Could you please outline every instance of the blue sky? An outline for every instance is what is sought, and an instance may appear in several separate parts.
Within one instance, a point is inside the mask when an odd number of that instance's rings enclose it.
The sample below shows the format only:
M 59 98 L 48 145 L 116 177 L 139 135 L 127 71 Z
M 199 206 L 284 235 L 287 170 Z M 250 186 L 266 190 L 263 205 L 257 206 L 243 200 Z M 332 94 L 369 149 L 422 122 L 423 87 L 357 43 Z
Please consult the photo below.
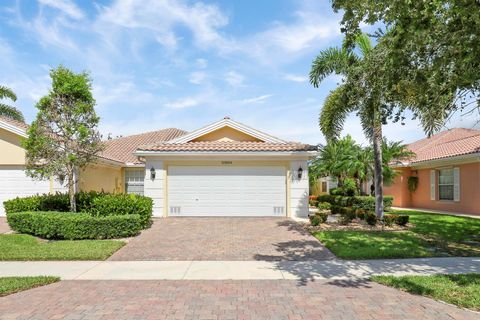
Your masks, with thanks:
M 285 139 L 319 144 L 325 140 L 318 129 L 318 114 L 326 95 L 341 79 L 337 76 L 331 76 L 317 89 L 308 84 L 308 74 L 312 60 L 321 49 L 341 45 L 342 37 L 339 27 L 340 14 L 334 14 L 328 1 L 263 0 L 209 1 L 204 2 L 163 0 L 98 1 L 40 0 L 10 1 L 2 1 L 0 15 L 0 83 L 13 88 L 19 98 L 16 104 L 24 113 L 29 123 L 34 119 L 36 110 L 34 106 L 40 97 L 46 94 L 50 85 L 48 73 L 51 68 L 62 64 L 76 71 L 88 70 L 91 74 L 98 113 L 102 118 L 100 129 L 103 134 L 125 135 L 170 127 L 192 130 L 218 120 L 227 115 L 236 120 Z M 423 134 L 416 121 L 408 121 L 406 126 L 394 124 L 385 127 L 387 138 L 409 142 L 421 138 Z M 357 118 L 352 114 L 345 123 L 344 134 L 352 134 L 360 143 L 365 141 Z M 468 127 L 469 123 L 456 119 L 454 125 Z

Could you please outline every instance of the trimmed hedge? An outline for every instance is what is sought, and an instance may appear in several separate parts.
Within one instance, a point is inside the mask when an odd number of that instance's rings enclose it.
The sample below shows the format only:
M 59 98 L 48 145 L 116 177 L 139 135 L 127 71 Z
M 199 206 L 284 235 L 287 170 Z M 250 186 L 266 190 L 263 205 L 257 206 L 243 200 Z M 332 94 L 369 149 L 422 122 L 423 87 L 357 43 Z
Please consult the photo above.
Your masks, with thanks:
M 29 234 L 43 238 L 50 239 L 66 239 L 70 240 L 91 239 L 103 239 L 129 237 L 139 234 L 142 228 L 142 223 L 141 216 L 137 214 L 123 215 L 114 215 L 99 217 L 92 216 L 85 213 L 47 212 L 13 212 L 7 213 L 7 221 L 11 228 L 16 232 Z
M 150 226 L 152 221 L 153 199 L 147 197 L 134 194 L 111 194 L 100 192 L 90 191 L 92 192 L 81 192 L 76 195 L 77 207 L 77 211 L 94 216 L 129 215 L 136 214 L 140 215 L 142 228 L 146 228 Z M 22 198 L 17 198 L 3 202 L 7 214 L 19 212 L 38 211 L 51 212 L 49 211 L 65 212 L 69 212 L 69 198 L 68 194 L 61 193 L 51 194 L 38 195 Z
M 375 197 L 371 196 L 350 196 L 328 195 L 322 195 L 318 196 L 318 202 L 327 202 L 334 206 L 347 207 L 351 207 L 355 210 L 360 209 L 367 211 L 375 211 Z M 391 208 L 393 201 L 393 197 L 386 195 L 383 200 L 385 210 L 389 210 Z

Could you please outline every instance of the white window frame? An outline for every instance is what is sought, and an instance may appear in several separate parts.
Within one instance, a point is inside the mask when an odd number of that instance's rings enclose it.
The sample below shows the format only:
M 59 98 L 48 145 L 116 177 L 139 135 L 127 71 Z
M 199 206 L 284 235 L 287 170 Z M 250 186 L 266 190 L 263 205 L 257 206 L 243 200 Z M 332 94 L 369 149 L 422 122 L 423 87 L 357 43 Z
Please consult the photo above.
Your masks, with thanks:
M 145 173 L 145 169 L 143 168 L 125 168 L 124 177 L 125 189 L 125 193 L 134 194 L 144 195 L 144 187 Z M 129 191 L 129 186 L 131 186 L 139 190 L 134 191 Z
M 438 179 L 437 183 L 438 195 L 438 200 L 443 201 L 454 201 L 455 199 L 455 189 L 454 172 L 454 168 L 444 168 L 436 170 L 438 171 Z M 451 186 L 452 190 L 452 197 L 447 199 L 443 198 L 443 200 L 440 190 L 441 185 L 442 186 Z M 451 183 L 441 183 L 442 172 L 446 172 L 444 171 L 449 171 L 451 176 Z

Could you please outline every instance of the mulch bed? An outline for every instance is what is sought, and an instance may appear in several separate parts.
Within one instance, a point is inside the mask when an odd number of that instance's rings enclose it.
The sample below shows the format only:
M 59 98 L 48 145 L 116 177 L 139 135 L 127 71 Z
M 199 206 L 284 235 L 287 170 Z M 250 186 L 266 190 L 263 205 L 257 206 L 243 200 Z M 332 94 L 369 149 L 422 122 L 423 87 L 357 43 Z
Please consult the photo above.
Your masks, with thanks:
M 338 222 L 339 215 L 329 215 L 328 219 L 326 223 L 322 223 L 317 226 L 313 226 L 308 222 L 302 224 L 303 228 L 304 228 L 310 232 L 325 231 L 406 231 L 414 226 L 410 223 L 405 226 L 401 226 L 394 224 L 391 226 L 382 226 L 379 222 L 377 225 L 373 226 L 368 225 L 364 220 L 356 219 L 352 220 L 349 224 L 343 225 Z

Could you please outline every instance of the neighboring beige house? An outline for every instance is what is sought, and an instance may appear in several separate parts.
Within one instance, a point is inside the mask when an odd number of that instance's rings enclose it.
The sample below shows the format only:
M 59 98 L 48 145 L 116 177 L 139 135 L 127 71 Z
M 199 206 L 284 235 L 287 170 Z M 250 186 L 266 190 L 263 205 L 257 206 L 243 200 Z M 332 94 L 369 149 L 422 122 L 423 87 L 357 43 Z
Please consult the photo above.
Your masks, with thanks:
M 154 216 L 287 216 L 306 217 L 308 213 L 308 170 L 307 161 L 316 154 L 315 148 L 306 144 L 285 141 L 226 118 L 190 133 L 172 128 L 105 141 L 107 147 L 95 163 L 79 173 L 79 189 L 143 194 L 154 199 Z M 10 198 L 38 193 L 65 191 L 64 187 L 54 180 L 37 182 L 24 175 L 25 153 L 20 144 L 20 139 L 25 136 L 28 125 L 0 117 L 0 185 L 0 202 Z
M 476 130 L 460 128 L 455 128 L 438 133 L 429 138 L 422 139 L 406 146 L 411 150 L 416 153 L 416 157 L 407 162 L 396 165 L 400 174 L 396 178 L 393 185 L 384 188 L 384 193 L 394 196 L 394 206 L 419 208 L 480 215 L 480 131 Z M 413 193 L 408 190 L 408 177 L 416 177 L 418 181 L 418 187 Z

